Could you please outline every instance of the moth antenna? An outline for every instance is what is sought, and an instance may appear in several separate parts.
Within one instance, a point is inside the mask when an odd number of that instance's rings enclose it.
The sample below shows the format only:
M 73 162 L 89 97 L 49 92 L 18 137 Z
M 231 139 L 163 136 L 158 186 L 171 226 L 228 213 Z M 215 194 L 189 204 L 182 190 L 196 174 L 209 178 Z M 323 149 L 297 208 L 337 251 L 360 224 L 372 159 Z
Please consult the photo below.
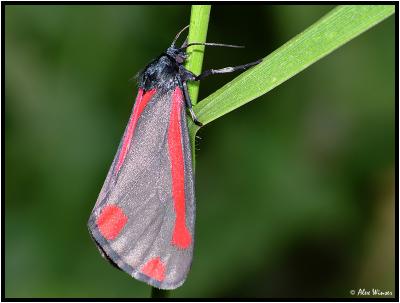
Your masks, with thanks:
M 244 46 L 236 45 L 225 44 L 217 43 L 207 43 L 193 42 L 181 47 L 181 49 L 185 49 L 191 46 L 196 45 L 212 46 L 219 47 L 239 48 L 244 48 Z
M 187 37 L 181 47 L 181 49 L 183 49 L 187 47 L 188 43 L 188 39 Z
M 171 47 L 175 47 L 175 44 L 181 33 L 183 32 L 188 28 L 189 28 L 190 25 L 186 25 L 188 26 L 185 26 L 182 30 L 181 29 L 175 37 L 171 45 Z

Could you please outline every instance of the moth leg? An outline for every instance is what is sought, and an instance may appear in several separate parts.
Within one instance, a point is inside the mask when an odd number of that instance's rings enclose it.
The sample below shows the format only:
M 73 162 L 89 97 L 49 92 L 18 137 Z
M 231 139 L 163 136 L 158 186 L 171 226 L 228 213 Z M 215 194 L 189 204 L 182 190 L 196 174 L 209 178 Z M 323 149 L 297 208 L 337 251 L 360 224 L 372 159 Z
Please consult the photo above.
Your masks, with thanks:
M 200 75 L 196 76 L 194 80 L 197 81 L 204 79 L 206 77 L 211 76 L 209 75 L 220 74 L 229 73 L 242 70 L 246 70 L 246 69 L 255 65 L 256 65 L 263 61 L 261 59 L 247 64 L 231 67 L 227 67 L 220 69 L 210 69 L 203 72 Z
M 183 90 L 185 102 L 188 109 L 190 113 L 192 119 L 195 124 L 201 127 L 203 125 L 197 118 L 194 112 L 192 107 L 192 103 L 189 95 L 187 85 L 185 81 L 182 82 L 179 78 L 178 80 L 179 84 L 180 85 L 182 90 Z
M 190 71 L 185 68 L 186 67 L 182 66 L 183 65 L 179 66 L 179 72 L 180 78 L 178 81 L 182 89 L 182 82 L 191 81 L 195 81 L 196 77 L 196 75 Z

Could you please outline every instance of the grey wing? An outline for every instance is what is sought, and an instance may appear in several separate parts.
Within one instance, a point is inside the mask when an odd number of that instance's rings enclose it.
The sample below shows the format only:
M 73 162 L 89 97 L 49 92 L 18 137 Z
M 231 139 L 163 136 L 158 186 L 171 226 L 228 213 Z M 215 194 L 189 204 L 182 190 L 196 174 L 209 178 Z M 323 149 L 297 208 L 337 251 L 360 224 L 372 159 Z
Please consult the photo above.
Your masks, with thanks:
M 189 137 L 186 122 L 185 109 L 181 90 L 177 88 L 173 91 L 165 93 L 156 92 L 143 104 L 146 94 L 138 98 L 117 153 L 88 222 L 90 232 L 103 255 L 115 265 L 132 276 L 153 286 L 164 289 L 173 289 L 180 286 L 185 280 L 191 264 L 193 249 L 195 210 L 194 184 Z

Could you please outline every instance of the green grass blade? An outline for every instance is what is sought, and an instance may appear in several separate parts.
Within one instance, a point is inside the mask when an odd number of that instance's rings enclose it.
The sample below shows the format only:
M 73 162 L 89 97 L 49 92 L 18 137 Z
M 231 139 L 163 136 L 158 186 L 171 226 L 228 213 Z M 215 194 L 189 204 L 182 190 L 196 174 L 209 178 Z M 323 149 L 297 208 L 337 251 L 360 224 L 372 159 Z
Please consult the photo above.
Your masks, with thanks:
M 211 5 L 193 5 L 191 9 L 190 27 L 189 29 L 188 42 L 206 42 Z M 187 51 L 189 58 L 185 66 L 190 71 L 197 75 L 201 73 L 205 47 L 203 46 L 190 46 Z M 197 103 L 198 94 L 199 90 L 199 82 L 198 81 L 194 82 L 190 82 L 188 85 L 189 92 L 193 106 Z
M 193 5 L 191 9 L 190 25 L 188 38 L 188 42 L 206 42 L 209 19 L 211 9 L 211 5 Z M 205 47 L 203 46 L 193 46 L 187 49 L 187 53 L 189 56 L 185 66 L 190 71 L 197 75 L 201 73 Z M 190 136 L 193 166 L 195 166 L 195 140 L 196 128 L 190 116 L 187 119 Z M 197 103 L 199 88 L 199 81 L 193 81 L 188 83 L 189 94 L 193 105 Z
M 336 49 L 394 13 L 395 5 L 345 5 L 338 6 L 303 32 L 263 59 L 262 63 L 242 74 L 197 104 L 194 109 L 199 119 L 205 125 L 271 90 Z M 198 129 L 196 125 L 190 124 L 191 134 L 193 137 Z

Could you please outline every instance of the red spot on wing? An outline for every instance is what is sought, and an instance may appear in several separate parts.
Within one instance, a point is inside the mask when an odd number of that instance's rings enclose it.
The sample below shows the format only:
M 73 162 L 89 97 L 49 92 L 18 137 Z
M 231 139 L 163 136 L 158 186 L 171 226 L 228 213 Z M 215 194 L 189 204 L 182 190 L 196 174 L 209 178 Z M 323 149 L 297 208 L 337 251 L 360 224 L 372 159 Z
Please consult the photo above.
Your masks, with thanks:
M 117 163 L 116 168 L 115 174 L 118 173 L 123 163 L 129 148 L 134 132 L 137 123 L 140 116 L 147 104 L 155 94 L 156 90 L 154 89 L 148 91 L 143 94 L 143 89 L 139 89 L 138 96 L 137 96 L 133 111 L 131 115 L 127 130 L 123 140 L 123 142 Z
M 170 117 L 170 121 L 168 133 L 168 139 L 169 153 L 171 164 L 172 186 L 172 195 L 174 203 L 174 208 L 176 216 L 172 239 L 172 244 L 173 244 L 180 248 L 185 249 L 191 245 L 192 237 L 186 225 L 185 191 L 184 165 L 182 144 L 181 111 L 183 104 L 182 92 L 180 88 L 176 88 L 172 97 L 172 107 Z
M 111 204 L 104 207 L 101 212 L 99 217 L 97 219 L 96 223 L 100 231 L 104 238 L 108 240 L 112 240 L 116 238 L 123 228 L 127 222 L 128 218 L 120 207 L 115 205 Z
M 158 256 L 157 258 L 153 258 L 151 259 L 142 267 L 141 272 L 146 275 L 158 281 L 163 281 L 165 278 L 165 265 Z

